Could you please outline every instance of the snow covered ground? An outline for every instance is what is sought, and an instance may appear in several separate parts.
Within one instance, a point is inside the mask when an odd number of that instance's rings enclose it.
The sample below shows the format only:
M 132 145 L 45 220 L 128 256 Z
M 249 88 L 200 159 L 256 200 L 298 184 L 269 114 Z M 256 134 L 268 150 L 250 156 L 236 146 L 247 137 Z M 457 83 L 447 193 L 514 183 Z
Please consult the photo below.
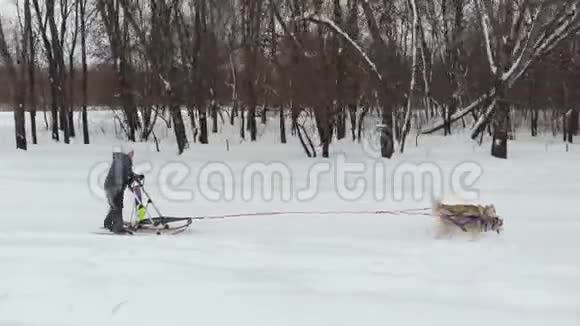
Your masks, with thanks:
M 419 138 L 419 147 L 410 142 L 407 152 L 390 161 L 378 161 L 387 172 L 382 182 L 373 169 L 378 160 L 349 140 L 332 145 L 333 154 L 331 160 L 307 159 L 294 137 L 286 146 L 277 144 L 276 121 L 270 124 L 274 130 L 261 127 L 259 144 L 240 141 L 231 131 L 210 138 L 208 147 L 193 143 L 185 155 L 177 157 L 173 146 L 162 142 L 160 154 L 150 145 L 136 144 L 136 169 L 145 173 L 148 188 L 164 213 L 171 215 L 196 215 L 275 211 L 366 211 L 430 207 L 430 196 L 413 196 L 434 192 L 429 183 L 419 184 L 421 191 L 407 182 L 392 189 L 401 171 L 424 168 L 438 179 L 444 196 L 448 196 L 455 173 L 458 169 L 481 170 L 480 178 L 467 184 L 480 193 L 470 201 L 495 204 L 499 214 L 505 219 L 505 231 L 500 235 L 489 233 L 474 241 L 468 237 L 434 239 L 431 217 L 412 215 L 317 214 L 246 217 L 196 221 L 188 232 L 177 236 L 116 237 L 92 234 L 100 227 L 107 208 L 98 190 L 115 141 L 105 112 L 92 115 L 93 146 L 53 144 L 44 130 L 39 136 L 41 144 L 24 153 L 13 150 L 12 114 L 0 113 L 0 326 L 79 325 L 313 325 L 580 325 L 580 220 L 577 207 L 580 190 L 580 146 L 572 146 L 567 153 L 558 138 L 544 137 L 533 140 L 523 134 L 510 144 L 510 160 L 494 160 L 488 155 L 489 145 L 475 146 L 462 135 L 445 138 L 434 136 Z M 357 179 L 365 184 L 361 195 L 349 200 L 355 179 L 348 176 L 346 189 L 334 171 L 320 175 L 313 192 L 306 192 L 313 166 L 323 169 L 327 161 L 335 171 L 340 162 L 342 149 L 346 151 L 346 161 L 365 165 Z M 273 192 L 263 194 L 241 177 L 251 168 L 274 161 L 284 163 L 282 187 L 274 182 Z M 233 180 L 202 182 L 201 172 L 224 170 L 232 173 Z M 213 202 L 206 197 L 223 185 L 234 190 L 232 197 Z M 260 196 L 274 195 L 270 202 Z

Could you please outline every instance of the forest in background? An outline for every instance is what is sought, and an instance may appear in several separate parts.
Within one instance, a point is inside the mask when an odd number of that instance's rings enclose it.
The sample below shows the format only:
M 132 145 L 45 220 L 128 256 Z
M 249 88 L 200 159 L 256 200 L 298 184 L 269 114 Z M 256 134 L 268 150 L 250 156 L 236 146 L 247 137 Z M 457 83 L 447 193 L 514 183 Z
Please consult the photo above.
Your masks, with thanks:
M 280 142 L 285 144 L 288 136 L 298 137 L 308 157 L 328 156 L 332 141 L 347 138 L 360 141 L 364 118 L 374 116 L 380 131 L 381 156 L 388 158 L 403 150 L 411 128 L 422 134 L 440 133 L 448 135 L 460 128 L 468 129 L 470 138 L 480 141 L 487 133 L 493 138 L 491 155 L 507 159 L 508 145 L 516 120 L 525 120 L 532 135 L 537 135 L 540 117 L 548 121 L 571 143 L 578 130 L 578 105 L 580 101 L 580 0 L 167 0 L 17 0 L 17 17 L 0 17 L 0 85 L 0 101 L 14 111 L 16 146 L 21 149 L 37 142 L 36 128 L 50 128 L 53 140 L 69 143 L 72 137 L 82 137 L 84 144 L 90 144 L 88 115 L 93 107 L 115 109 L 127 141 L 152 141 L 155 125 L 165 120 L 173 130 L 179 154 L 188 149 L 191 143 L 208 144 L 208 133 L 218 133 L 218 123 L 240 122 L 240 135 L 245 139 L 258 142 L 257 123 L 266 123 L 269 110 L 279 116 Z M 46 126 L 35 126 L 37 112 L 47 112 Z M 306 118 L 316 124 L 316 134 L 310 134 L 303 124 Z M 72 112 L 82 112 L 82 122 L 77 125 Z M 26 134 L 27 120 L 31 134 Z

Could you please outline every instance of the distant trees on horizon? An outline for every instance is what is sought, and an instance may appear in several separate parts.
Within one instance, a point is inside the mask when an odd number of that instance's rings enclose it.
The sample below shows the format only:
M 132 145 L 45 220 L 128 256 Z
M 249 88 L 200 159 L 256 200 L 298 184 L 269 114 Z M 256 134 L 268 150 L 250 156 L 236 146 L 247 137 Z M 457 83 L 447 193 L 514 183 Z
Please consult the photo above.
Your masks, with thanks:
M 18 16 L 9 29 L 0 18 L 0 83 L 10 87 L 0 87 L 0 103 L 9 103 L 14 110 L 16 146 L 25 150 L 28 142 L 36 143 L 35 115 L 39 111 L 48 112 L 46 122 L 53 139 L 67 143 L 81 131 L 84 143 L 90 143 L 88 116 L 93 105 L 118 110 L 125 137 L 131 141 L 149 141 L 154 127 L 162 117 L 171 123 L 179 154 L 186 150 L 191 141 L 208 144 L 208 133 L 218 133 L 218 123 L 240 121 L 240 136 L 257 142 L 257 123 L 266 123 L 266 113 L 272 107 L 279 111 L 280 143 L 286 143 L 288 133 L 299 138 L 307 156 L 328 156 L 332 140 L 350 138 L 355 141 L 361 138 L 363 120 L 372 112 L 377 116 L 382 157 L 389 158 L 403 149 L 412 127 L 423 134 L 435 133 L 452 134 L 454 123 L 471 130 L 471 138 L 477 140 L 489 133 L 493 138 L 491 154 L 499 158 L 508 158 L 508 143 L 516 115 L 527 120 L 532 135 L 538 135 L 539 112 L 549 112 L 554 123 L 560 125 L 566 141 L 571 142 L 578 129 L 578 105 L 580 101 L 580 0 L 220 0 L 23 0 L 18 3 Z M 316 124 L 316 135 L 310 135 L 298 118 L 306 114 Z M 71 116 L 74 111 L 82 112 L 82 122 L 79 127 Z M 32 135 L 26 135 L 25 122 L 31 122 Z M 193 131 L 194 139 L 188 139 L 187 128 Z

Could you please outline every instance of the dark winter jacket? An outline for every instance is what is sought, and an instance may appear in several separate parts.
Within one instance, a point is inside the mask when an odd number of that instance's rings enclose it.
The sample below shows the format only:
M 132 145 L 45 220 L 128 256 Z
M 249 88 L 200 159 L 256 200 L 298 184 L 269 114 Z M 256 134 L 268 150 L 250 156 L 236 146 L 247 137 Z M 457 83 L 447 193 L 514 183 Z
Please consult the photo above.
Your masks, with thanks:
M 134 179 L 134 174 L 132 170 L 132 161 L 127 154 L 117 152 L 113 154 L 113 161 L 110 168 L 104 184 L 104 188 L 106 192 L 114 192 L 123 191 L 130 183 Z

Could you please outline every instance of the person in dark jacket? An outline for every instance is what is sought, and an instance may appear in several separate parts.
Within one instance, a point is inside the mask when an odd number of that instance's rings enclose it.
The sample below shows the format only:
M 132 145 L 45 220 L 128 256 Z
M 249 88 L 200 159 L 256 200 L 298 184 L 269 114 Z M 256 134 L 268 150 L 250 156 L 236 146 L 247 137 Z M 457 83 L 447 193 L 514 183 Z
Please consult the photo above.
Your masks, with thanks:
M 113 153 L 113 160 L 104 184 L 104 188 L 110 208 L 108 213 L 104 221 L 104 227 L 115 233 L 123 233 L 127 232 L 124 226 L 122 213 L 124 193 L 125 189 L 135 180 L 143 180 L 143 175 L 133 173 L 133 161 L 134 151 L 130 148 Z

